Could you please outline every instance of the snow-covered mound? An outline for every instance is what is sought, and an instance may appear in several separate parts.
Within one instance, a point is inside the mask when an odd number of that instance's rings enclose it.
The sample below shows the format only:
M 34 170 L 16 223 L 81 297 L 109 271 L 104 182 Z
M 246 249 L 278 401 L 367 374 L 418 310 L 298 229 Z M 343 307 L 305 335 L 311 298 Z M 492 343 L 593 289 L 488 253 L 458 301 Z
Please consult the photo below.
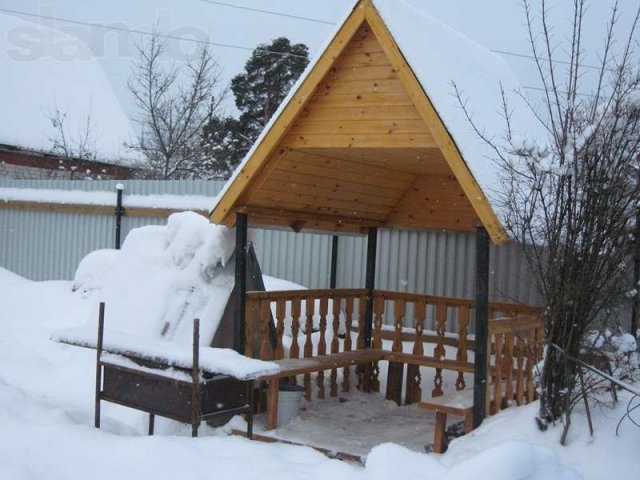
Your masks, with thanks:
M 84 298 L 89 299 L 95 308 L 88 321 L 92 325 L 96 324 L 98 302 L 106 302 L 106 329 L 153 338 L 161 338 L 185 343 L 191 341 L 193 318 L 201 318 L 201 337 L 205 344 L 211 341 L 234 284 L 233 271 L 225 267 L 234 250 L 234 233 L 225 227 L 211 224 L 206 218 L 192 212 L 182 212 L 170 216 L 166 226 L 148 226 L 135 229 L 130 232 L 120 250 L 100 250 L 90 253 L 79 264 L 72 288 Z
M 50 150 L 55 133 L 50 118 L 57 108 L 65 115 L 65 134 L 74 141 L 78 140 L 86 126 L 87 117 L 91 119 L 91 147 L 100 159 L 108 160 L 119 159 L 132 165 L 137 161 L 124 146 L 124 142 L 130 142 L 135 136 L 133 129 L 100 65 L 87 45 L 69 34 L 14 16 L 0 13 L 0 103 L 5 114 L 0 117 L 0 142 L 33 149 Z

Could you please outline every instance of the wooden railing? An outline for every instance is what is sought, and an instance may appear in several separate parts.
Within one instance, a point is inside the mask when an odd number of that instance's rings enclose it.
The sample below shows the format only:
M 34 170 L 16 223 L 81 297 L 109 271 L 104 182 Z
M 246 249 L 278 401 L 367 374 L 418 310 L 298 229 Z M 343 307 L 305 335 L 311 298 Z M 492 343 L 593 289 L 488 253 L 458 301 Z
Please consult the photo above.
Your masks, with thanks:
M 407 362 L 406 376 L 403 380 L 404 363 L 390 361 L 387 378 L 387 397 L 399 400 L 404 382 L 406 403 L 414 403 L 422 398 L 421 374 L 420 365 L 434 365 L 432 397 L 444 394 L 443 368 L 455 371 L 455 389 L 461 390 L 466 387 L 465 374 L 473 370 L 473 362 L 469 360 L 474 344 L 470 321 L 473 317 L 474 304 L 472 300 L 378 290 L 352 289 L 306 290 L 273 292 L 251 292 L 247 293 L 246 354 L 262 359 L 307 358 L 364 348 L 365 307 L 368 295 L 372 296 L 373 308 L 372 348 L 386 350 L 425 361 Z M 519 405 L 533 399 L 533 366 L 541 356 L 540 342 L 543 335 L 543 325 L 540 319 L 540 310 L 536 307 L 504 303 L 489 303 L 490 374 L 489 403 L 495 411 L 505 405 L 508 398 L 515 398 Z M 330 396 L 338 395 L 337 371 L 334 367 L 329 376 Z M 342 373 L 342 391 L 349 391 L 351 384 L 351 372 L 348 366 Z M 325 374 L 319 373 L 317 377 L 318 399 L 325 396 Z M 370 382 L 373 390 L 378 390 L 379 368 L 374 364 Z M 311 377 L 304 375 L 305 397 L 311 399 Z M 363 384 L 363 369 L 356 369 L 358 386 Z M 384 318 L 393 320 L 391 325 L 384 325 Z
M 500 318 L 491 320 L 489 324 L 490 370 L 491 380 L 487 393 L 487 403 L 490 413 L 494 413 L 507 406 L 513 399 L 518 406 L 533 401 L 535 397 L 534 379 L 536 365 L 543 357 L 544 324 L 540 316 L 528 313 L 509 318 Z
M 364 347 L 364 315 L 367 293 L 365 289 L 339 289 L 334 290 L 306 290 L 271 292 L 251 292 L 247 293 L 246 350 L 244 354 L 265 360 L 289 358 L 309 358 L 330 353 L 347 352 Z M 337 396 L 338 386 L 337 382 L 338 372 L 334 367 L 329 374 L 330 396 Z M 347 392 L 351 386 L 351 376 L 350 367 L 343 369 L 342 382 L 342 391 Z M 318 398 L 325 398 L 324 372 L 320 372 L 317 377 Z M 304 378 L 305 396 L 307 400 L 311 398 L 310 374 L 305 374 Z M 255 335 L 254 328 L 255 323 L 259 324 L 259 334 Z M 285 342 L 285 332 L 291 343 Z M 291 382 L 295 383 L 296 379 L 292 377 Z M 363 380 L 359 377 L 358 384 Z

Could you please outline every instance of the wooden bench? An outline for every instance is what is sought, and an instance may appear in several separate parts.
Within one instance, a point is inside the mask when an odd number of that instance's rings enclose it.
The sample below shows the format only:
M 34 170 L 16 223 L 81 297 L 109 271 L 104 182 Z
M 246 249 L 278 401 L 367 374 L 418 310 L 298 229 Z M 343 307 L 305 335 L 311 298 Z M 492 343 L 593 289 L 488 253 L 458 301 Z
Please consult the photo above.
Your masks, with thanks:
M 265 429 L 273 429 L 277 427 L 277 415 L 280 380 L 298 375 L 314 373 L 330 369 L 369 364 L 383 360 L 385 351 L 376 349 L 362 349 L 332 354 L 309 358 L 298 358 L 277 360 L 273 362 L 281 369 L 277 373 L 261 376 L 256 380 L 268 382 L 267 405 L 267 411 L 265 425 Z
M 435 412 L 436 416 L 433 451 L 435 453 L 443 453 L 446 449 L 445 435 L 447 416 L 449 414 L 462 416 L 464 419 L 464 430 L 465 434 L 471 432 L 473 428 L 473 389 L 464 389 L 466 390 L 457 391 L 433 398 L 427 401 L 422 401 L 417 404 L 419 408 Z

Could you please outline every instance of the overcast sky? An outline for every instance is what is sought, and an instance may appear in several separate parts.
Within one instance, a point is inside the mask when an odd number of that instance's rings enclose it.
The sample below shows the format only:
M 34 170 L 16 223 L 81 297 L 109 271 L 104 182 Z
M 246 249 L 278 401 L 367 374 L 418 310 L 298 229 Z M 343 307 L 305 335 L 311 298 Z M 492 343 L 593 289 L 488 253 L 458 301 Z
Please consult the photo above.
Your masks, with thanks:
M 57 17 L 110 25 L 126 29 L 149 30 L 156 24 L 160 31 L 181 37 L 208 37 L 213 42 L 247 48 L 213 47 L 212 50 L 222 68 L 225 82 L 242 70 L 252 48 L 279 36 L 285 36 L 295 42 L 302 42 L 308 45 L 312 54 L 316 53 L 334 29 L 333 25 L 236 9 L 199 0 L 84 0 L 0 0 L 0 8 L 10 9 Z M 426 12 L 457 29 L 472 39 L 491 49 L 525 54 L 529 53 L 521 0 L 410 0 Z M 132 113 L 132 102 L 125 87 L 135 50 L 132 44 L 142 39 L 139 34 L 109 32 L 88 26 L 72 25 L 61 21 L 27 18 L 33 21 L 71 33 L 88 43 L 101 63 L 125 111 Z M 223 3 L 275 11 L 312 18 L 326 22 L 335 22 L 341 19 L 352 4 L 352 0 L 224 0 Z M 585 48 L 589 62 L 597 61 L 596 51 L 601 44 L 605 29 L 605 20 L 613 0 L 592 0 L 586 28 Z M 556 37 L 560 43 L 569 30 L 572 0 L 552 0 L 553 22 L 556 27 Z M 531 60 L 512 56 L 505 56 L 524 87 L 539 87 Z M 173 41 L 171 57 L 178 62 L 193 48 L 193 43 Z M 628 27 L 631 15 L 638 0 L 620 0 L 623 15 L 621 27 Z M 530 0 L 536 7 L 539 0 Z M 564 55 L 561 48 L 557 56 Z

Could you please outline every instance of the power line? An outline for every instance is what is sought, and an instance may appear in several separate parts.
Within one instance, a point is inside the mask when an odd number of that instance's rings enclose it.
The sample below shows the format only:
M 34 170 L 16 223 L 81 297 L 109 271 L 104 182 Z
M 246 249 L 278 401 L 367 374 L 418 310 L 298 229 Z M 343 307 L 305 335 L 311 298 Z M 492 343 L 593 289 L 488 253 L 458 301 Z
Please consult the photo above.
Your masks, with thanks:
M 67 18 L 34 13 L 4 8 L 0 8 L 0 12 L 3 12 L 27 17 L 51 20 L 72 24 L 86 26 L 108 30 L 152 36 L 179 41 L 185 41 L 197 44 L 248 51 L 253 51 L 257 48 L 226 43 L 214 42 L 207 40 L 200 40 L 196 38 L 184 37 L 169 34 L 157 33 L 141 30 L 78 20 Z M 335 25 L 335 23 L 308 17 L 303 17 L 248 7 L 242 7 L 212 0 L 201 0 L 202 2 L 253 11 L 266 14 L 277 15 L 297 19 L 313 21 L 326 24 Z M 495 49 L 490 49 L 491 52 L 499 54 L 534 60 L 537 58 L 532 55 Z M 305 56 L 291 53 L 274 51 L 266 49 L 260 49 L 265 53 L 282 56 L 287 56 L 307 59 Z M 592 65 L 580 64 L 580 67 L 600 70 L 601 67 Z M 552 63 L 564 64 L 569 65 L 569 61 L 555 60 L 551 59 Z M 523 87 L 534 91 L 537 88 Z
M 0 8 L 0 12 L 8 13 L 21 16 L 58 21 L 60 22 L 97 28 L 114 31 L 139 34 L 180 41 L 185 41 L 197 44 L 248 51 L 254 51 L 257 47 L 251 47 L 224 43 L 214 42 L 207 40 L 200 40 L 196 38 L 178 36 L 169 34 L 157 33 L 135 29 L 78 20 L 28 12 L 3 8 Z M 260 49 L 266 53 L 275 55 L 306 58 L 306 56 L 284 52 L 279 52 L 266 49 Z
M 248 11 L 251 11 L 275 16 L 279 16 L 311 22 L 329 25 L 335 25 L 334 22 L 318 19 L 279 12 L 251 7 L 237 5 L 213 0 L 200 0 L 201 2 L 216 5 L 232 8 Z
M 499 54 L 521 58 L 527 59 L 536 60 L 535 56 L 530 54 L 526 54 L 495 49 L 490 49 L 491 52 Z M 583 68 L 595 69 L 599 71 L 602 67 L 594 65 L 582 64 L 578 65 Z M 551 62 L 554 63 L 568 65 L 572 65 L 573 63 L 568 61 L 552 59 Z M 605 70 L 614 71 L 616 69 L 605 68 Z
M 545 92 L 547 91 L 546 89 L 542 87 L 526 86 L 522 86 L 523 90 L 524 89 L 535 91 Z M 597 96 L 593 94 L 576 92 L 578 93 L 575 94 L 582 97 L 586 97 L 597 98 Z M 565 95 L 569 95 L 569 92 L 563 91 L 558 91 L 559 94 Z
M 216 5 L 261 13 L 307 21 L 335 26 L 338 25 L 334 22 L 308 17 L 293 15 L 281 12 L 266 10 L 245 6 L 241 6 L 215 0 L 200 0 L 201 2 Z M 533 60 L 537 60 L 534 55 L 508 51 L 507 50 L 493 49 L 489 49 L 491 52 L 503 55 Z M 573 63 L 567 61 L 551 59 L 552 63 L 570 65 Z M 586 68 L 600 70 L 601 67 L 594 65 L 580 64 L 581 67 Z M 605 69 L 613 71 L 615 69 Z

